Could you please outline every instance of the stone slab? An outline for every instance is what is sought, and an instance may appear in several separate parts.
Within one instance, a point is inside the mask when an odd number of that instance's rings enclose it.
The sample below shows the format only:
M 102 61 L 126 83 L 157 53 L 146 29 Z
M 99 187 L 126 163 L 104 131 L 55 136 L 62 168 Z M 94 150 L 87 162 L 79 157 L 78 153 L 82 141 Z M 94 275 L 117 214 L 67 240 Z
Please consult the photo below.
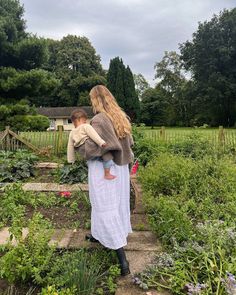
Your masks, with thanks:
M 133 284 L 132 279 L 132 275 L 139 272 L 143 271 L 153 260 L 154 258 L 157 254 L 157 252 L 153 251 L 138 251 L 140 252 L 127 251 L 126 254 L 127 258 L 129 261 L 130 265 L 131 275 L 125 277 L 121 277 L 119 278 L 117 283 L 118 287 L 116 292 L 115 295 L 169 295 L 169 293 L 165 291 L 163 291 L 159 292 L 155 290 L 151 290 L 145 291 L 141 289 L 137 286 Z
M 26 183 L 21 187 L 26 191 L 45 192 L 54 192 L 71 191 L 69 192 L 76 191 L 80 191 L 80 190 L 84 191 L 88 191 L 88 185 L 86 184 L 75 184 L 71 185 L 67 184 L 47 183 Z
M 60 249 L 63 248 L 68 248 L 69 245 L 72 237 L 73 237 L 73 230 L 63 229 L 55 229 L 53 234 L 52 235 L 50 242 L 49 240 L 49 245 L 55 245 L 56 247 Z
M 99 243 L 92 243 L 88 241 L 85 240 L 85 235 L 91 232 L 89 230 L 79 229 L 73 232 L 73 234 L 72 239 L 71 237 L 70 243 L 68 246 L 68 248 L 72 249 L 85 248 L 103 248 L 103 246 Z
M 45 169 L 55 169 L 60 168 L 64 166 L 63 164 L 59 164 L 54 162 L 39 162 L 41 163 L 37 163 L 35 166 L 35 168 L 42 169 L 42 168 Z
M 10 241 L 10 236 L 9 227 L 5 227 L 0 230 L 0 245 L 7 245 Z M 28 228 L 23 228 L 22 231 L 22 238 L 25 239 L 28 234 Z M 17 243 L 15 239 L 14 238 L 11 242 L 11 243 L 13 246 L 17 245 Z
M 150 225 L 149 227 L 147 215 L 143 214 L 131 214 L 131 219 L 132 229 L 135 230 L 139 231 L 143 230 L 145 231 L 150 230 Z

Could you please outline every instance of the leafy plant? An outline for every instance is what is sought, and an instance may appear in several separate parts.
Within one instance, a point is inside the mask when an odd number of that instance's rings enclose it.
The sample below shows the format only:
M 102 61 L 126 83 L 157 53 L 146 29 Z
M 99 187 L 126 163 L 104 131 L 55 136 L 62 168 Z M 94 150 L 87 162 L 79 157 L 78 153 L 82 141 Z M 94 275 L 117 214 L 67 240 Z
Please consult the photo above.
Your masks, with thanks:
M 9 243 L 9 249 L 5 255 L 0 258 L 0 277 L 8 280 L 8 282 L 13 283 L 19 281 L 25 282 L 29 281 L 33 281 L 36 283 L 41 284 L 46 273 L 50 268 L 50 264 L 55 248 L 47 246 L 52 233 L 50 229 L 50 225 L 45 220 L 41 214 L 37 213 L 33 217 L 28 224 L 28 229 L 29 231 L 27 237 L 23 240 L 22 233 L 22 223 L 18 219 L 10 229 L 11 239 L 15 238 L 17 245 L 12 247 Z
M 145 289 L 150 287 L 171 289 L 173 294 L 196 294 L 209 295 L 233 294 L 236 290 L 235 278 L 236 270 L 236 231 L 235 227 L 236 197 L 236 167 L 231 157 L 222 156 L 218 157 L 211 153 L 202 157 L 182 153 L 174 154 L 165 152 L 152 159 L 145 168 L 141 169 L 139 177 L 144 191 L 144 202 L 148 214 L 151 227 L 162 240 L 171 259 L 165 259 L 162 266 L 159 261 L 154 261 L 153 265 L 145 271 L 134 278 L 134 283 Z
M 34 176 L 34 165 L 37 160 L 38 160 L 37 156 L 25 150 L 19 150 L 21 151 L 13 152 L 5 152 L 1 151 L 0 154 L 0 182 L 16 182 L 23 179 L 28 178 L 31 176 Z
M 79 161 L 72 164 L 67 164 L 62 167 L 58 172 L 59 179 L 60 183 L 66 183 L 70 184 L 81 183 L 86 183 L 87 181 L 88 170 L 87 167 L 84 162 L 80 161 Z
M 115 289 L 115 285 L 112 278 L 116 277 L 116 268 L 110 267 L 108 274 L 105 270 L 111 258 L 110 258 L 108 253 L 104 251 L 100 251 L 90 252 L 81 249 L 72 253 L 68 252 L 63 253 L 62 256 L 57 257 L 52 265 L 51 270 L 47 275 L 45 280 L 48 285 L 54 285 L 58 288 L 68 288 L 72 290 L 76 289 L 76 294 L 93 294 L 96 289 L 96 287 L 100 284 L 103 289 Z
M 60 295 L 76 295 L 77 293 L 76 294 L 76 289 L 63 288 L 58 290 L 54 285 L 50 286 L 45 287 L 47 288 L 42 288 L 40 295 L 57 295 L 55 294 Z

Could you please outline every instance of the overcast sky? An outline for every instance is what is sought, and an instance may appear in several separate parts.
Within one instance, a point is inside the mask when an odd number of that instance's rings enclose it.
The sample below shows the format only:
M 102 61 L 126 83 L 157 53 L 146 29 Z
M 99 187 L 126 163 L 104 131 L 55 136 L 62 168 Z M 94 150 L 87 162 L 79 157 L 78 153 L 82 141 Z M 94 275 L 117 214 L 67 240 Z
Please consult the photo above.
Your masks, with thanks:
M 107 70 L 111 58 L 118 56 L 122 57 L 125 64 L 129 64 L 134 73 L 142 73 L 151 84 L 154 77 L 154 64 L 162 58 L 164 51 L 177 50 L 179 44 L 191 38 L 192 34 L 197 28 L 199 21 L 209 20 L 213 14 L 217 14 L 225 8 L 231 8 L 236 7 L 236 0 L 21 0 L 25 7 L 25 15 L 28 31 L 35 33 L 39 36 L 47 37 L 55 39 L 59 39 L 68 34 L 74 34 L 88 37 L 98 53 L 101 57 L 102 64 Z

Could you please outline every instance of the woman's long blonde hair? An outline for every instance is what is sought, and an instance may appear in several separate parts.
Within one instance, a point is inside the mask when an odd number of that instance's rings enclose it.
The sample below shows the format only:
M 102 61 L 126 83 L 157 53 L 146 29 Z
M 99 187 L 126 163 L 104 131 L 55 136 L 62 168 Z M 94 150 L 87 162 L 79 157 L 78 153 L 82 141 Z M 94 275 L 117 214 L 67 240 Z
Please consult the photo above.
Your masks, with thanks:
M 127 115 L 126 114 L 119 106 L 116 100 L 112 94 L 105 86 L 101 85 L 96 85 L 98 86 L 93 87 L 90 92 L 90 98 L 92 105 L 94 113 L 106 113 L 107 115 L 111 120 L 114 126 L 114 128 L 119 139 L 120 138 L 124 138 L 127 134 L 131 134 L 131 125 Z

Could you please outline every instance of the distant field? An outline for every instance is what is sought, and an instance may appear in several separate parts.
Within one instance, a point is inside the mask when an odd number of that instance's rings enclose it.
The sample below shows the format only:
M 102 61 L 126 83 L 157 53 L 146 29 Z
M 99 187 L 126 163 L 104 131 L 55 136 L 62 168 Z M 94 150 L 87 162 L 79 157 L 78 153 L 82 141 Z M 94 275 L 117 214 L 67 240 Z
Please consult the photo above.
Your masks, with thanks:
M 178 142 L 185 139 L 194 134 L 202 136 L 210 141 L 214 144 L 224 143 L 224 144 L 236 147 L 236 129 L 230 128 L 226 129 L 212 128 L 194 128 L 188 127 L 180 128 L 176 127 L 170 128 L 167 127 L 163 129 L 160 127 L 156 127 L 152 129 L 151 127 L 138 127 L 138 130 L 144 133 L 145 137 L 150 140 L 155 141 L 163 140 L 169 142 Z

